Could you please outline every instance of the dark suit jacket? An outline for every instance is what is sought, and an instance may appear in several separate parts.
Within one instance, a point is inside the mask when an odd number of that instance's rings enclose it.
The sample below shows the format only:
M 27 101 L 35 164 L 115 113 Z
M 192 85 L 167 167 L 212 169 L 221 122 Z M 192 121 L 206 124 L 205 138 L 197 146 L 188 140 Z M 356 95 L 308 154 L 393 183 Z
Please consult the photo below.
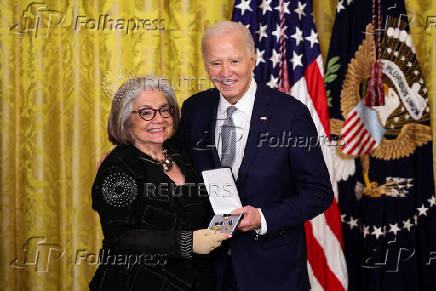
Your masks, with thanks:
M 232 264 L 239 290 L 306 290 L 310 288 L 307 270 L 306 248 L 304 222 L 311 219 L 328 208 L 332 202 L 333 194 L 327 169 L 318 143 L 316 129 L 306 106 L 294 98 L 258 83 L 251 120 L 249 134 L 236 183 L 243 206 L 248 205 L 262 209 L 267 223 L 267 235 L 261 236 L 256 240 L 254 232 L 237 232 L 229 242 L 232 252 Z M 182 139 L 190 154 L 196 168 L 200 171 L 221 166 L 215 145 L 215 122 L 220 93 L 214 88 L 194 95 L 185 101 L 182 107 L 181 125 L 176 136 Z M 217 251 L 216 266 L 218 287 L 221 287 L 227 258 L 224 248 Z

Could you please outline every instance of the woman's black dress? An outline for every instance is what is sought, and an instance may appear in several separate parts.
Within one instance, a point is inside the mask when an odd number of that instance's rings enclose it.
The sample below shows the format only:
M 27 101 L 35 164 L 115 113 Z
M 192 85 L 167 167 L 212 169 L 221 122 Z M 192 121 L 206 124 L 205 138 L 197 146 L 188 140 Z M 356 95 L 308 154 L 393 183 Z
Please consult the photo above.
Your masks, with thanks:
M 99 258 L 99 266 L 90 284 L 90 290 L 213 290 L 215 283 L 211 265 L 208 256 L 192 254 L 192 231 L 207 227 L 209 206 L 207 194 L 200 177 L 181 148 L 171 139 L 163 144 L 185 176 L 185 184 L 177 187 L 173 182 L 151 158 L 132 145 L 121 145 L 116 147 L 100 166 L 92 190 L 92 206 L 99 214 L 104 237 L 103 244 Z

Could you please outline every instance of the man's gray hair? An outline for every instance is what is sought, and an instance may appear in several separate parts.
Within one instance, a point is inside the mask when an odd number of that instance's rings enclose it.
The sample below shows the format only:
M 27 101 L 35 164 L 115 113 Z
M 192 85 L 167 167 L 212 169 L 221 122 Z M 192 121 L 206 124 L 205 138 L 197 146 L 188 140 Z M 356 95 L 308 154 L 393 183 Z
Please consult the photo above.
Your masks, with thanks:
M 201 47 L 202 51 L 203 59 L 205 58 L 206 42 L 207 38 L 220 36 L 231 33 L 235 31 L 241 33 L 242 38 L 247 48 L 249 55 L 253 54 L 255 50 L 255 46 L 254 41 L 249 30 L 243 25 L 237 22 L 231 21 L 219 21 L 207 28 L 203 35 L 201 42 Z
M 113 145 L 126 144 L 132 144 L 133 142 L 130 132 L 131 125 L 130 122 L 130 116 L 132 112 L 133 103 L 143 91 L 150 90 L 158 90 L 162 92 L 168 102 L 169 105 L 173 107 L 173 130 L 176 130 L 180 119 L 180 112 L 174 91 L 165 78 L 145 77 L 134 78 L 127 81 L 120 87 L 114 97 L 108 122 L 108 129 L 107 127 L 109 141 L 111 141 Z

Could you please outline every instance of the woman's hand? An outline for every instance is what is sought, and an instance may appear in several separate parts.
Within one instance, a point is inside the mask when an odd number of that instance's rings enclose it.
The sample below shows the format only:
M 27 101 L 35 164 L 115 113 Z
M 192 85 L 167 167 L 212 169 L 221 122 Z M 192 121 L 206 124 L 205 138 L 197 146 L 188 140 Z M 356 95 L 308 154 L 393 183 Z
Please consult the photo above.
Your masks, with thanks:
M 193 232 L 193 253 L 200 254 L 209 254 L 213 250 L 221 245 L 222 241 L 223 241 L 231 237 L 231 235 L 218 232 L 208 229 L 201 229 Z

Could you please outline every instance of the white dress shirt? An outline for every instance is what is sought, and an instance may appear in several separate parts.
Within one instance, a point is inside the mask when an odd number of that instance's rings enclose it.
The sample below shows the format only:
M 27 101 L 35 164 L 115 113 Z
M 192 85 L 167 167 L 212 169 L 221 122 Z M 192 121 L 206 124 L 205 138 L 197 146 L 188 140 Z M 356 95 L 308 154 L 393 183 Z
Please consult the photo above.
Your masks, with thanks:
M 238 179 L 238 172 L 244 156 L 244 152 L 248 137 L 252 112 L 254 106 L 255 96 L 257 85 L 253 77 L 252 76 L 249 88 L 242 98 L 234 105 L 238 109 L 232 115 L 233 122 L 236 129 L 236 151 L 234 160 L 232 166 L 232 171 L 235 181 Z M 225 99 L 221 93 L 217 111 L 217 115 L 215 131 L 215 143 L 219 158 L 221 159 L 222 151 L 221 129 L 227 117 L 227 108 L 232 105 Z M 267 224 L 263 214 L 260 208 L 258 208 L 261 216 L 261 229 L 256 230 L 257 233 L 263 235 L 267 233 Z

